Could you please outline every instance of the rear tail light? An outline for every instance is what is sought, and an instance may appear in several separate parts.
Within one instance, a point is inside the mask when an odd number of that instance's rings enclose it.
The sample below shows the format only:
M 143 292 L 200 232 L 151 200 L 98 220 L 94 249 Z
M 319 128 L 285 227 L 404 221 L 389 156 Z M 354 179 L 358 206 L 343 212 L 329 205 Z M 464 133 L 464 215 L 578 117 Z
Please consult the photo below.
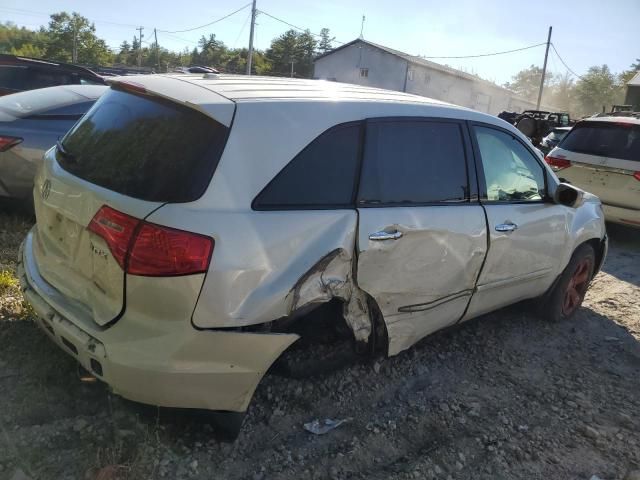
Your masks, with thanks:
M 566 168 L 571 166 L 571 162 L 569 160 L 562 158 L 555 157 L 548 155 L 545 157 L 545 161 L 551 166 L 558 170 Z
M 158 276 L 165 276 L 203 273 L 207 271 L 213 247 L 213 240 L 209 237 L 202 235 L 152 224 L 145 222 L 138 231 L 131 250 L 127 269 L 127 273 L 135 275 Z
M 112 254 L 120 266 L 124 269 L 128 250 L 133 236 L 140 222 L 140 220 L 118 211 L 107 206 L 103 206 L 95 215 L 87 228 L 92 232 L 103 238 L 107 244 Z
M 635 171 L 637 172 L 634 172 L 633 176 L 636 180 L 640 181 L 640 171 Z
M 0 136 L 0 152 L 4 152 L 17 145 L 23 141 L 23 139 L 18 137 L 2 136 Z
M 146 276 L 172 276 L 207 272 L 214 246 L 213 238 L 207 236 L 153 224 L 122 213 L 104 205 L 96 214 L 88 226 L 89 230 L 104 239 L 117 262 L 127 274 Z

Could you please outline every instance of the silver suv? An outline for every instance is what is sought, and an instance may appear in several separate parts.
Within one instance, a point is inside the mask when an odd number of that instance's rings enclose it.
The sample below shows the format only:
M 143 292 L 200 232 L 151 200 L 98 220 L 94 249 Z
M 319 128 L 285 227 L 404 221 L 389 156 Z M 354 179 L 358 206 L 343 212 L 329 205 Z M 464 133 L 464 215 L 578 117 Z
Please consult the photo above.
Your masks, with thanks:
M 601 206 L 598 198 L 569 185 L 562 185 L 518 129 L 492 116 L 414 95 L 329 82 L 200 74 L 115 78 L 110 88 L 60 142 L 47 152 L 33 190 L 38 222 L 23 243 L 20 274 L 24 292 L 47 335 L 121 396 L 148 404 L 244 412 L 260 380 L 276 359 L 299 339 L 315 307 L 328 303 L 340 305 L 340 319 L 356 350 L 396 355 L 432 332 L 525 299 L 540 297 L 547 318 L 559 319 L 573 316 L 606 253 L 607 243 Z

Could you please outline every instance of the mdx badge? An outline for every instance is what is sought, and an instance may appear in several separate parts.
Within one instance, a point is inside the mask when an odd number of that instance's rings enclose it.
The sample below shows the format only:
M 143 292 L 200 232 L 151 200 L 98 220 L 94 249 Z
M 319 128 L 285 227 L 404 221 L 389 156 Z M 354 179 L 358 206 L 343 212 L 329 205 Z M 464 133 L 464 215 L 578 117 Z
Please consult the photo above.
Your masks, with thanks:
M 51 188 L 51 181 L 48 179 L 43 182 L 43 183 L 41 187 L 41 197 L 43 200 L 47 200 L 50 194 Z

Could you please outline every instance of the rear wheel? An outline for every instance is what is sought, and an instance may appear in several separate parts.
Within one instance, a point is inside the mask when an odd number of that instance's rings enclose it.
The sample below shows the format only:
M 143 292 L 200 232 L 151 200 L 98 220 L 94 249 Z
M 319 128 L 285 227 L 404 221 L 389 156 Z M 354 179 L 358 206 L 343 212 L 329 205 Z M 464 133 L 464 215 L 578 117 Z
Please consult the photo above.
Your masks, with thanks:
M 527 115 L 525 115 L 519 118 L 518 118 L 515 125 L 517 129 L 521 131 L 524 135 L 530 138 L 534 136 L 537 130 L 537 126 L 536 119 L 531 117 Z
M 547 296 L 547 298 L 543 305 L 542 312 L 543 316 L 553 321 L 558 321 L 572 317 L 581 305 L 593 275 L 595 267 L 595 254 L 593 249 L 590 245 L 586 244 L 580 246 L 574 253 L 571 259 L 553 289 Z

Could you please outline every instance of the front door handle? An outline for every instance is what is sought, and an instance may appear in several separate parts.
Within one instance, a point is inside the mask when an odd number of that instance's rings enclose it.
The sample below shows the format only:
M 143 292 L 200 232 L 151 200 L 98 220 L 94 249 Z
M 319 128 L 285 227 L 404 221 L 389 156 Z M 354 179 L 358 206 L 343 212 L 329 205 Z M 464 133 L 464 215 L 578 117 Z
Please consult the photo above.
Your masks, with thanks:
M 401 238 L 403 235 L 403 233 L 399 231 L 388 232 L 384 231 L 379 231 L 374 233 L 369 234 L 369 239 L 373 241 L 395 240 Z
M 518 228 L 517 224 L 515 224 L 511 222 L 506 222 L 508 223 L 499 224 L 495 226 L 495 230 L 499 232 L 504 232 L 509 233 L 514 231 Z

